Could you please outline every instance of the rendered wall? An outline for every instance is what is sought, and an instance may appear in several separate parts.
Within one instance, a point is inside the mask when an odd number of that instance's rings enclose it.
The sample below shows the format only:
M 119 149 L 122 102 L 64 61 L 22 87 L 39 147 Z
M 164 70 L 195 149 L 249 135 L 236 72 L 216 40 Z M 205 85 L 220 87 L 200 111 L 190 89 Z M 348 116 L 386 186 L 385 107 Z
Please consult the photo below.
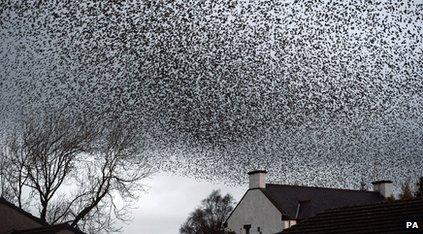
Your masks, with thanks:
M 258 234 L 257 228 L 260 227 L 262 234 L 273 234 L 282 231 L 282 227 L 281 214 L 279 210 L 275 207 L 259 189 L 254 189 L 252 190 L 248 190 L 246 194 L 239 204 L 230 217 L 227 221 L 227 231 L 233 231 L 239 234 L 245 234 L 243 227 L 245 225 L 251 224 L 250 234 Z

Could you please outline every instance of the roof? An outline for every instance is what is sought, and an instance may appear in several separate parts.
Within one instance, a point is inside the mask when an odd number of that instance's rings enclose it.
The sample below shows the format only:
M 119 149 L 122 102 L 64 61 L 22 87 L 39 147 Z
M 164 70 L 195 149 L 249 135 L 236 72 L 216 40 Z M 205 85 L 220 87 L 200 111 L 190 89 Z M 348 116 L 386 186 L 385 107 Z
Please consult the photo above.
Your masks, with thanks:
M 361 234 L 362 233 L 417 233 L 423 226 L 423 199 L 419 200 L 386 202 L 375 204 L 346 207 L 328 210 L 303 221 L 292 227 L 287 229 L 280 233 L 292 234 L 297 233 L 305 234 L 309 233 L 320 234 L 351 233 Z M 406 222 L 417 222 L 420 229 L 406 229 Z
M 0 204 L 4 204 L 13 209 L 17 211 L 23 215 L 33 220 L 43 226 L 44 227 L 21 230 L 16 230 L 11 233 L 51 233 L 55 231 L 64 230 L 69 230 L 74 232 L 75 233 L 80 234 L 84 234 L 84 232 L 83 232 L 77 228 L 73 227 L 67 223 L 63 223 L 54 225 L 50 225 L 46 222 L 37 217 L 34 216 L 30 213 L 18 207 L 4 198 L 0 196 Z
M 23 215 L 37 222 L 42 225 L 48 225 L 48 223 L 44 221 L 39 218 L 34 216 L 30 213 L 18 207 L 12 203 L 6 200 L 5 198 L 1 197 L 0 198 L 0 204 L 4 204 L 13 209 L 17 211 Z
M 40 234 L 47 233 L 45 234 L 55 233 L 58 231 L 64 230 L 68 230 L 71 231 L 76 234 L 86 234 L 77 228 L 73 227 L 67 223 L 62 223 L 60 224 L 59 224 L 48 226 L 37 228 L 22 230 L 18 230 L 11 233 L 14 234 L 35 234 L 35 233 Z
M 385 198 L 377 192 L 354 190 L 341 189 L 317 187 L 298 186 L 273 184 L 266 184 L 266 189 L 261 189 L 268 198 L 281 212 L 286 217 L 283 219 L 292 219 L 301 220 L 312 216 L 318 213 L 328 209 L 346 206 L 369 204 L 385 201 Z

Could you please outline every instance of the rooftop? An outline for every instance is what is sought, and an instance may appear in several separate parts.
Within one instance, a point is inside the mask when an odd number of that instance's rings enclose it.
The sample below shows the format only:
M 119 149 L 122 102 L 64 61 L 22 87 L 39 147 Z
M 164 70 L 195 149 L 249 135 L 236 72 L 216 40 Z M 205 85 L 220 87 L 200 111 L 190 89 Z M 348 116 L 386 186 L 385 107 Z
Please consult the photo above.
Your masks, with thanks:
M 408 230 L 405 228 L 406 222 L 418 222 L 419 226 L 423 224 L 423 199 L 418 200 L 386 202 L 373 204 L 338 208 L 325 211 L 307 219 L 292 227 L 281 232 L 289 234 L 298 233 L 304 234 L 311 233 L 318 234 L 349 233 L 418 233 L 417 228 L 414 232 L 412 228 Z
M 11 233 L 55 233 L 61 230 L 68 230 L 73 232 L 74 233 L 83 234 L 85 233 L 75 227 L 73 227 L 66 223 L 51 225 L 37 217 L 34 216 L 30 213 L 18 207 L 4 198 L 0 196 L 0 204 L 4 204 L 17 211 L 23 215 L 39 223 L 39 224 L 43 226 L 39 228 L 34 228 L 22 230 L 16 230 Z
M 301 220 L 315 215 L 316 214 L 325 210 L 339 207 L 356 205 L 371 204 L 377 203 L 385 201 L 385 198 L 378 193 L 379 192 L 355 190 L 318 187 L 272 184 L 266 184 L 266 188 L 261 189 L 271 202 L 281 211 L 285 218 L 283 219 L 292 219 Z

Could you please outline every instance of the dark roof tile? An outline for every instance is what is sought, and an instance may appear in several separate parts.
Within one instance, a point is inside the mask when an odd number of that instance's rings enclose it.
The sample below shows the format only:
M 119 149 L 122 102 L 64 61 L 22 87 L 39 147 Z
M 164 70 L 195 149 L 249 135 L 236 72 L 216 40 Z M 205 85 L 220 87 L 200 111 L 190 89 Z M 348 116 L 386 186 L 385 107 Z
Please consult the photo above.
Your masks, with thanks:
M 76 234 L 86 234 L 83 232 L 75 227 L 73 227 L 67 223 L 60 223 L 62 224 L 58 224 L 44 227 L 28 229 L 24 230 L 17 230 L 12 233 L 13 234 L 33 234 L 38 233 L 36 234 L 41 234 L 46 233 L 44 234 L 56 233 L 63 230 L 68 230 Z
M 388 202 L 358 206 L 354 206 L 332 209 L 325 211 L 305 220 L 294 226 L 281 232 L 289 234 L 300 233 L 317 233 L 315 234 L 323 233 L 327 234 L 344 233 L 418 233 L 419 229 L 405 229 L 406 222 L 418 222 L 418 225 L 423 227 L 423 199 L 419 200 Z
M 338 207 L 376 203 L 384 201 L 386 199 L 377 192 L 330 188 L 314 187 L 288 185 L 270 184 L 266 184 L 266 188 L 262 190 L 272 202 L 284 215 L 288 216 L 292 219 L 305 219 L 325 210 Z
M 12 203 L 8 201 L 4 198 L 0 196 L 0 203 L 8 206 L 13 209 L 37 222 L 43 226 L 43 227 L 29 229 L 23 230 L 16 230 L 11 233 L 54 233 L 60 230 L 69 230 L 75 233 L 81 234 L 85 233 L 75 227 L 73 227 L 66 223 L 63 223 L 54 225 L 50 225 L 46 222 L 34 216 L 30 213 L 16 206 Z

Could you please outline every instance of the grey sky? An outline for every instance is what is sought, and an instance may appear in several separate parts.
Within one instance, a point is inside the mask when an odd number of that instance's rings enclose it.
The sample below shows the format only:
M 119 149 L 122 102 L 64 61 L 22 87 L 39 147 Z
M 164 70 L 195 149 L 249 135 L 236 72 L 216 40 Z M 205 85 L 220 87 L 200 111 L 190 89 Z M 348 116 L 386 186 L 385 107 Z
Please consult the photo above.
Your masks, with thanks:
M 215 183 L 202 180 L 197 180 L 185 177 L 166 174 L 161 173 L 153 176 L 145 181 L 149 188 L 148 192 L 144 193 L 138 203 L 139 208 L 133 211 L 134 219 L 129 225 L 124 227 L 123 233 L 134 234 L 144 233 L 161 234 L 170 234 L 177 233 L 181 224 L 185 221 L 189 214 L 200 204 L 202 199 L 206 198 L 214 189 L 220 189 L 222 194 L 230 193 L 238 202 L 247 189 L 247 183 L 241 186 L 231 186 L 220 183 Z
M 32 114 L 40 108 L 52 105 L 69 105 L 77 111 L 120 113 L 126 122 L 142 133 L 144 147 L 157 153 L 153 159 L 163 171 L 172 170 L 195 177 L 214 177 L 218 180 L 241 181 L 247 171 L 256 167 L 267 168 L 270 172 L 285 171 L 283 175 L 269 173 L 273 180 L 282 180 L 292 183 L 298 178 L 310 184 L 324 184 L 336 186 L 351 186 L 349 178 L 359 175 L 369 181 L 382 176 L 373 171 L 373 164 L 379 164 L 379 171 L 386 171 L 388 177 L 404 181 L 411 175 L 418 175 L 421 169 L 423 122 L 423 68 L 422 64 L 423 38 L 423 1 L 302 1 L 203 1 L 143 1 L 139 0 L 66 2 L 45 1 L 27 5 L 15 0 L 5 4 L 0 16 L 0 122 L 13 122 L 20 113 Z

